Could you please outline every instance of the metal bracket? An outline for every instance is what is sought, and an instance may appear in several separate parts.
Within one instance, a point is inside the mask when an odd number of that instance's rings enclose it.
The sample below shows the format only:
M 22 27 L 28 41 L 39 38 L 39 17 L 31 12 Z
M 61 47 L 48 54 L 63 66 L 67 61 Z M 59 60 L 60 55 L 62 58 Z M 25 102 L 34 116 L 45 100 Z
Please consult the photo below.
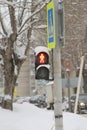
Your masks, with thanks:
M 59 114 L 60 115 L 55 115 L 55 118 L 62 118 L 63 116 Z

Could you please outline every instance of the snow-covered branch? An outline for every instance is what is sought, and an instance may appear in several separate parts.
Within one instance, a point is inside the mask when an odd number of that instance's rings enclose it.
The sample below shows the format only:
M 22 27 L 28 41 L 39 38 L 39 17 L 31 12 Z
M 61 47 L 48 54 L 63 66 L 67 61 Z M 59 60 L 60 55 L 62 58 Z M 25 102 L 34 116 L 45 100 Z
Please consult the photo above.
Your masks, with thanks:
M 6 51 L 7 47 L 8 46 L 2 46 L 0 43 L 0 50 L 5 51 Z
M 47 25 L 41 25 L 37 26 L 34 26 L 34 29 L 43 29 L 47 28 Z
M 40 20 L 37 20 L 39 19 L 35 20 L 29 23 L 27 27 L 26 27 L 22 30 L 20 30 L 22 31 L 17 34 L 19 35 L 25 31 L 27 31 L 31 26 L 32 25 Z
M 0 4 L 6 4 L 11 6 L 14 7 L 14 3 L 6 0 L 0 0 Z
M 48 2 L 49 1 L 45 1 L 42 6 L 30 15 L 25 21 L 20 28 L 18 32 L 18 33 L 21 32 L 22 28 L 24 27 L 26 23 L 28 23 L 31 18 L 38 13 L 45 7 Z

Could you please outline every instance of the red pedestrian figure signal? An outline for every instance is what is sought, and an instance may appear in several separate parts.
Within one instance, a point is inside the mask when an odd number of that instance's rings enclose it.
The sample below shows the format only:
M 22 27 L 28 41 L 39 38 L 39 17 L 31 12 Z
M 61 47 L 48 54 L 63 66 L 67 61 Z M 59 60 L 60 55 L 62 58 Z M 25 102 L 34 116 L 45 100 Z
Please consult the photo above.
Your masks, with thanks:
M 41 46 L 39 46 L 35 48 L 35 54 L 36 52 L 35 57 L 35 79 L 40 79 L 49 80 L 49 66 L 50 68 L 49 61 L 49 53 L 48 48 Z
M 39 53 L 38 57 L 37 55 L 38 61 L 41 65 L 42 64 L 46 64 L 47 63 L 48 55 L 46 53 L 42 52 L 40 53 Z
M 43 53 L 41 53 L 40 56 L 40 63 L 43 63 L 41 64 L 45 63 L 45 57 Z

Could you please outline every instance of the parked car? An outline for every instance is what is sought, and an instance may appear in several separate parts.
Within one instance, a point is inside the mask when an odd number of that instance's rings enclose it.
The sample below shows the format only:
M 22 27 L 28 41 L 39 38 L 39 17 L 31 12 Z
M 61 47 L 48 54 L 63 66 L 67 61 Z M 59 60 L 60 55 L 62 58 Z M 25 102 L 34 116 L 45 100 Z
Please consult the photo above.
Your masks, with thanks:
M 78 103 L 77 109 L 77 113 L 83 113 L 87 112 L 87 93 L 83 93 L 85 94 L 79 94 Z M 72 95 L 70 99 L 71 107 L 71 112 L 74 112 L 75 103 L 76 99 L 76 95 Z
M 34 95 L 36 96 L 31 96 L 31 99 L 30 97 L 29 102 L 35 105 L 36 106 L 40 107 L 41 108 L 45 108 L 47 105 L 46 100 L 46 96 L 44 95 Z
M 69 106 L 68 99 L 67 97 L 63 97 L 62 102 L 62 111 L 68 111 L 69 110 Z M 49 107 L 47 104 L 47 109 L 50 110 L 54 110 L 54 101 L 53 103 L 50 103 Z

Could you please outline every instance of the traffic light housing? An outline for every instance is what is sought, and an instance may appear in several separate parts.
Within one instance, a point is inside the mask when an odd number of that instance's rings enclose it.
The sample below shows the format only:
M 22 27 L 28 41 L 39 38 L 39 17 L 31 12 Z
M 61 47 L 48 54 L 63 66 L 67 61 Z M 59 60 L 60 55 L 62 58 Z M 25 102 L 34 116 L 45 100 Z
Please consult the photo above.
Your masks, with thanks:
M 40 79 L 49 80 L 49 66 L 50 68 L 49 61 L 49 52 L 47 47 L 41 46 L 39 46 L 35 48 L 35 79 L 39 79 L 38 80 Z

